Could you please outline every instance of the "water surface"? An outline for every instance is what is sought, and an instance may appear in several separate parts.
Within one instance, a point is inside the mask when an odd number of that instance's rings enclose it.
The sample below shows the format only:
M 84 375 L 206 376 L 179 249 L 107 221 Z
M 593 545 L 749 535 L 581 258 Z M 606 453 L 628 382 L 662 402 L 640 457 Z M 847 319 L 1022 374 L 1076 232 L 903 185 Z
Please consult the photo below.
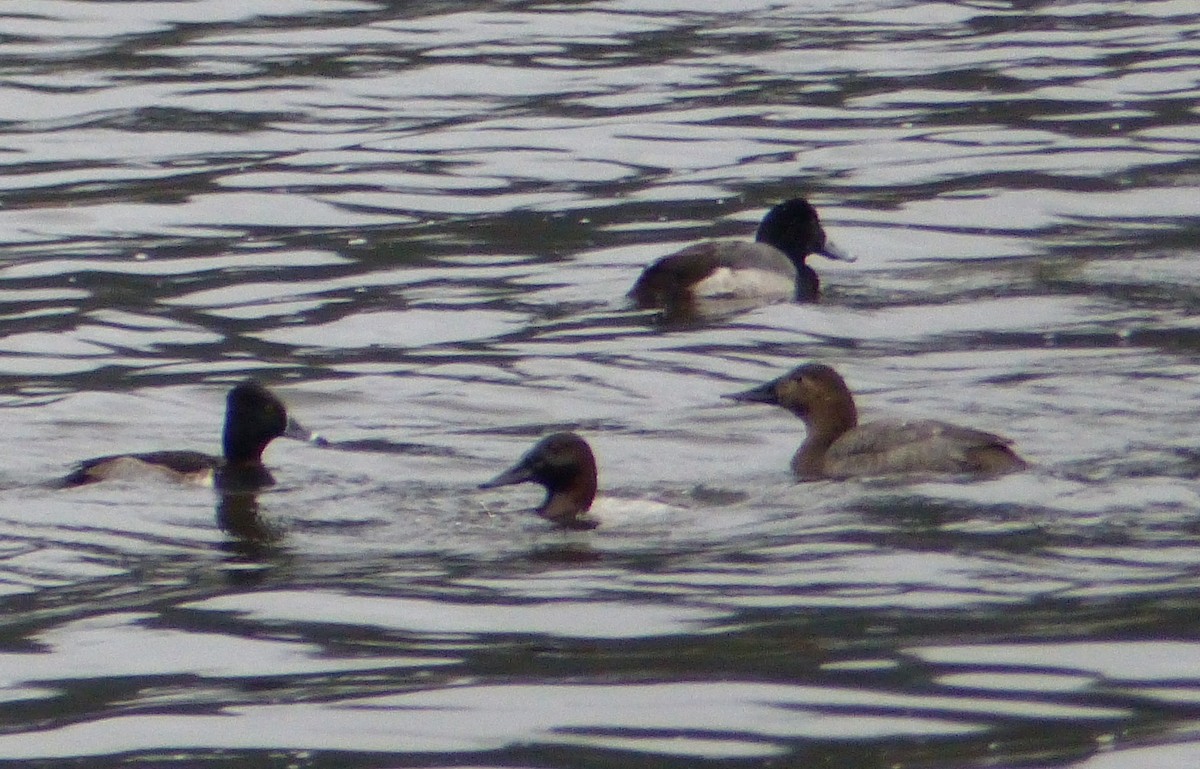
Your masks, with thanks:
M 1200 557 L 1194 396 L 1200 376 L 1196 242 L 1200 14 L 1189 0 L 1126 3 L 674 2 L 53 2 L 1 5 L 0 431 L 10 448 L 0 478 L 1 760 L 28 766 L 582 766 L 1109 767 L 1195 765 L 1200 753 Z M 1035 469 L 996 480 L 793 484 L 786 467 L 803 427 L 782 411 L 720 400 L 810 358 L 836 365 L 858 394 L 862 415 L 939 416 L 1010 435 Z M 621 301 L 642 265 L 702 236 L 749 237 L 766 208 L 797 193 L 809 196 L 854 265 L 814 259 L 827 294 L 820 306 L 778 305 L 683 327 L 665 327 Z M 269 382 L 332 447 L 278 441 L 267 454 L 280 484 L 261 495 L 218 498 L 211 490 L 129 482 L 64 491 L 47 487 L 77 459 L 124 449 L 217 449 L 225 389 L 248 374 Z M 630 500 L 593 532 L 557 532 L 529 514 L 537 489 L 475 490 L 547 431 L 576 428 L 596 447 L 606 495 Z

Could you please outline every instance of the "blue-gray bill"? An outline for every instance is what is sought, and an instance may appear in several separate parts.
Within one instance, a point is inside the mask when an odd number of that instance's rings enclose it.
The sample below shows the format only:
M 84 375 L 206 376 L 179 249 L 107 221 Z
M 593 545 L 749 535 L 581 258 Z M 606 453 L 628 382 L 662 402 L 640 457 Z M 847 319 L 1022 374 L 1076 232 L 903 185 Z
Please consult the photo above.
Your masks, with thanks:
M 315 432 L 310 430 L 304 426 L 298 421 L 289 415 L 285 429 L 281 437 L 309 443 L 319 446 L 328 446 L 329 442 L 326 438 Z

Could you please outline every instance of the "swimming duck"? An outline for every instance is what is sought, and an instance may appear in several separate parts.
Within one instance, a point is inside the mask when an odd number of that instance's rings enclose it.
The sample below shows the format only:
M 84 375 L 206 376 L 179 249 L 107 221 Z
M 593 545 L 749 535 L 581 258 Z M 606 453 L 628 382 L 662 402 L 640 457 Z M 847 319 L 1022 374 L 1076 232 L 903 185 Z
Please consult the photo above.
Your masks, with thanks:
M 751 390 L 727 396 L 735 400 L 780 405 L 804 421 L 808 435 L 792 459 L 792 470 L 802 480 L 912 473 L 954 473 L 992 475 L 1024 469 L 1028 464 L 1010 449 L 1011 441 L 997 435 L 934 420 L 885 420 L 859 425 L 854 400 L 842 377 L 831 367 L 820 364 L 807 364 Z
M 793 198 L 775 206 L 766 214 L 758 228 L 754 243 L 731 240 L 708 241 L 696 244 L 660 259 L 645 269 L 628 295 L 640 309 L 662 308 L 667 316 L 684 317 L 698 313 L 698 303 L 708 300 L 739 300 L 759 304 L 789 300 L 811 302 L 819 299 L 819 280 L 817 274 L 804 260 L 813 252 L 836 260 L 853 261 L 851 257 L 829 242 L 812 205 L 803 198 Z
M 597 490 L 597 467 L 594 455 L 588 443 L 579 435 L 569 432 L 561 432 L 544 437 L 514 465 L 491 480 L 479 485 L 485 489 L 530 482 L 538 483 L 546 489 L 546 498 L 535 513 L 564 528 L 583 529 L 594 528 L 598 523 L 586 515 L 595 498 Z
M 189 483 L 206 484 L 210 481 L 219 488 L 254 488 L 274 484 L 274 479 L 262 462 L 262 453 L 275 437 L 287 437 L 306 441 L 319 439 L 289 416 L 283 403 L 262 384 L 254 380 L 248 380 L 233 387 L 228 394 L 223 439 L 223 458 L 194 451 L 166 451 L 104 456 L 83 461 L 61 482 L 65 486 L 77 486 L 115 478 L 157 477 Z

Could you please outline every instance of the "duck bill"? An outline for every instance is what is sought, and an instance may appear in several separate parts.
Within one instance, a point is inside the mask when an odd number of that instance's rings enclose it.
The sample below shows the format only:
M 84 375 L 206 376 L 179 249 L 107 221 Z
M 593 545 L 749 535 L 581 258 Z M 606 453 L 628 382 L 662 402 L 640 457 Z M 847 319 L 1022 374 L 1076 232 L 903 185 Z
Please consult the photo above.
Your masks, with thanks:
M 310 430 L 289 415 L 282 437 L 288 438 L 294 440 L 311 443 L 321 446 L 327 445 L 328 441 L 317 433 Z
M 723 397 L 740 402 L 747 402 L 771 404 L 778 404 L 778 396 L 776 390 L 776 382 L 774 380 L 742 392 L 724 395 Z
M 478 488 L 485 489 L 494 488 L 519 484 L 533 480 L 531 469 L 524 463 L 519 463 L 486 482 L 480 484 Z
M 824 246 L 815 252 L 832 260 L 836 260 L 848 262 L 854 262 L 858 258 L 834 244 L 832 241 L 826 240 Z

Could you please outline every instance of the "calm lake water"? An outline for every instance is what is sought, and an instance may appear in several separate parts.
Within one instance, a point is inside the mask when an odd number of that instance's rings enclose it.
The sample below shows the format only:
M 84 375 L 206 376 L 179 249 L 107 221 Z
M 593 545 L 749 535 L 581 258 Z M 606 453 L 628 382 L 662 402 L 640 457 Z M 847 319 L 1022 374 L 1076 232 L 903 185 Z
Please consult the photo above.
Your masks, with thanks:
M 1200 9 L 1194 0 L 979 2 L 680 0 L 453 2 L 303 0 L 158 2 L 25 1 L 0 4 L 0 433 L 8 447 L 0 483 L 0 763 L 32 767 L 988 767 L 1159 768 L 1200 766 L 1200 265 Z M 849 380 L 865 416 L 939 416 L 1010 435 L 1035 469 L 990 481 L 794 483 L 786 467 L 804 429 L 782 410 L 720 400 L 809 359 L 834 364 Z M 748 237 L 768 206 L 807 194 L 854 265 L 813 258 L 827 292 L 820 306 L 779 305 L 686 327 L 665 328 L 621 301 L 642 264 L 705 235 Z M 281 484 L 256 497 L 217 499 L 210 489 L 121 482 L 61 492 L 46 485 L 78 459 L 118 450 L 217 449 L 226 389 L 248 373 L 270 383 L 331 447 L 276 441 L 267 457 Z M 582 431 L 598 451 L 603 490 L 628 501 L 591 532 L 560 533 L 529 514 L 537 488 L 475 489 L 548 431 Z

